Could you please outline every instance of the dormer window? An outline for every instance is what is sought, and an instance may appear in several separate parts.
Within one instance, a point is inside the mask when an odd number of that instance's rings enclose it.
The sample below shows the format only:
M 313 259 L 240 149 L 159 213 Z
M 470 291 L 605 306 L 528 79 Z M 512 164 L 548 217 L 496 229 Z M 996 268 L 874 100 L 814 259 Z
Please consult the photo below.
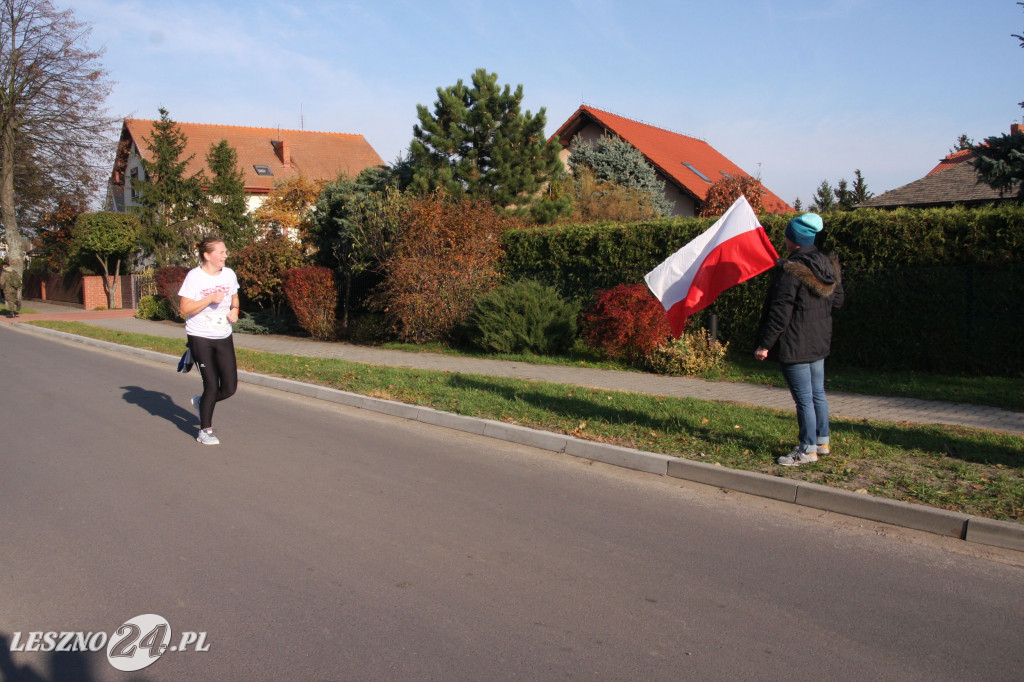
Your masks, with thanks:
M 273 173 L 270 167 L 266 165 L 254 165 L 253 167 L 255 171 L 258 176 L 273 176 Z
M 687 162 L 682 162 L 685 167 L 686 167 L 699 177 L 705 181 L 710 183 L 711 182 L 709 178 L 698 170 L 691 164 Z

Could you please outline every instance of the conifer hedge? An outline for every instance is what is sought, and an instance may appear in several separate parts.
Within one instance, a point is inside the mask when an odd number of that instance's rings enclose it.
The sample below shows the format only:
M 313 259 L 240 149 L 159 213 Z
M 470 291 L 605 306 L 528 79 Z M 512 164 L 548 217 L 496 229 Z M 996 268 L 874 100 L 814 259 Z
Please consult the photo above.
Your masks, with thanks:
M 1008 204 L 1000 207 L 884 210 L 866 209 L 826 214 L 819 248 L 837 253 L 843 267 L 846 304 L 835 316 L 832 361 L 853 366 L 1012 376 L 1024 375 L 1024 205 Z M 617 224 L 567 225 L 506 231 L 504 238 L 503 273 L 510 278 L 532 278 L 556 287 L 562 295 L 588 306 L 597 290 L 641 281 L 648 271 L 711 225 L 714 218 L 676 219 Z M 690 325 L 706 327 L 711 311 L 719 315 L 719 338 L 735 349 L 752 348 L 769 277 L 766 273 L 725 292 L 711 308 L 694 316 Z M 784 255 L 784 228 L 791 216 L 762 215 L 760 219 L 780 254 Z

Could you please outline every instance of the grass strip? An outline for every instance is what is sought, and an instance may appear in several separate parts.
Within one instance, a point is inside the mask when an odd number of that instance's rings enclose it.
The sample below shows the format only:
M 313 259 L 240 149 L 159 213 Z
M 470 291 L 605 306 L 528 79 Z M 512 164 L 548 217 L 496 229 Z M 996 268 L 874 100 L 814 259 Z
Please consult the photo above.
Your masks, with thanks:
M 841 366 L 829 360 L 826 375 L 826 390 L 859 394 L 961 402 L 1024 412 L 1024 377 L 951 376 L 905 370 L 868 370 Z M 477 357 L 535 364 L 547 364 L 627 371 L 643 371 L 627 364 L 599 359 L 580 344 L 571 354 L 562 356 L 541 356 L 530 354 L 490 354 L 454 348 L 439 343 L 415 344 L 392 342 L 380 347 L 409 352 L 426 352 L 465 357 Z M 724 370 L 700 374 L 699 378 L 712 381 L 728 381 L 782 387 L 786 386 L 777 362 L 757 362 L 750 354 L 729 350 Z
M 842 488 L 991 518 L 1024 522 L 1024 437 L 963 428 L 835 419 L 832 423 L 832 455 L 799 469 L 775 466 L 774 458 L 789 451 L 796 440 L 796 419 L 791 413 L 698 400 L 654 396 L 524 380 L 448 372 L 386 367 L 333 359 L 301 357 L 238 349 L 238 368 L 456 413 L 569 434 L 577 437 Z M 75 334 L 178 356 L 184 348 L 181 340 L 121 332 L 74 322 L 40 321 L 32 324 Z

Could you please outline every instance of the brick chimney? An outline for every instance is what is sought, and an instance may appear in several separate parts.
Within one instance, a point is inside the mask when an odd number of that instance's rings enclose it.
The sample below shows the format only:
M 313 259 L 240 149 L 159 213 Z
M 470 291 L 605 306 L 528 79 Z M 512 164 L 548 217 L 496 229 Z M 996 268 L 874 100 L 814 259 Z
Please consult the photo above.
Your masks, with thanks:
M 281 140 L 273 143 L 275 151 L 286 169 L 291 167 L 291 162 L 290 147 L 286 141 Z
M 1010 129 L 1010 134 L 1013 135 L 1017 134 L 1024 133 L 1024 126 L 1019 123 L 1012 123 Z

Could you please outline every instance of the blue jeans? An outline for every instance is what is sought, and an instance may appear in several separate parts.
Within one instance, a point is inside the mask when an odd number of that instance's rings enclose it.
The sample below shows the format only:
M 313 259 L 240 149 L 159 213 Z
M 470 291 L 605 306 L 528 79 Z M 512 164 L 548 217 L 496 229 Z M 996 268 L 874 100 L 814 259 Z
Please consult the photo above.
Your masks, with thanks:
M 802 451 L 806 453 L 816 453 L 818 445 L 825 445 L 829 443 L 829 409 L 824 387 L 824 359 L 809 363 L 782 364 L 781 369 L 796 405 L 796 409 L 799 429 L 799 440 Z

